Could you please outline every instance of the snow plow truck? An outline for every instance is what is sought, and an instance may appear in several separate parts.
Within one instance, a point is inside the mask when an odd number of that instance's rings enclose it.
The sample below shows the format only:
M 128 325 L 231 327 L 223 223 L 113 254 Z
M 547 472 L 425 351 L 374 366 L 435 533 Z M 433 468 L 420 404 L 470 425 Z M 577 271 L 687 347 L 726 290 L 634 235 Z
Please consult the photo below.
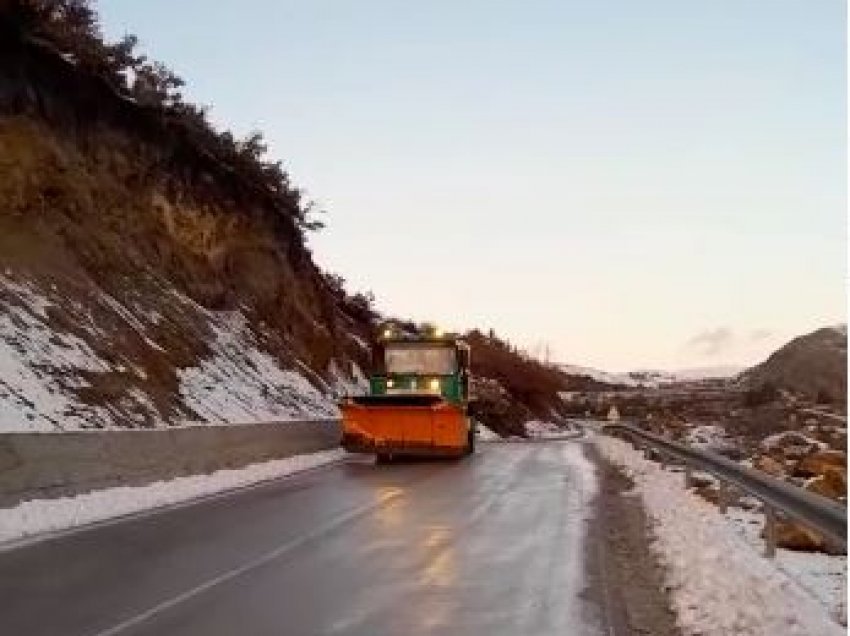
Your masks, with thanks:
M 341 405 L 343 429 L 342 445 L 348 452 L 375 454 L 379 463 L 387 462 L 398 456 L 431 456 L 460 457 L 474 452 L 475 433 L 473 420 L 468 416 L 470 351 L 469 345 L 455 336 L 441 333 L 437 328 L 428 326 L 414 333 L 389 325 L 381 329 L 374 355 L 368 394 L 345 398 Z

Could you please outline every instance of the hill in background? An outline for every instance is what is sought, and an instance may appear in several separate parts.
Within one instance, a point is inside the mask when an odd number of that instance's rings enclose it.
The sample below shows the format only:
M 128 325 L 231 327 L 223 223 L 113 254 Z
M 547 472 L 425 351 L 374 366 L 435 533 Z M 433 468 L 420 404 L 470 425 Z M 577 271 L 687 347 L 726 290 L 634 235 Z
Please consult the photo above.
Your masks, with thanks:
M 847 325 L 822 328 L 794 339 L 775 352 L 766 360 L 743 373 L 740 377 L 740 381 L 752 388 L 782 389 L 796 395 L 827 404 L 846 404 L 847 390 Z

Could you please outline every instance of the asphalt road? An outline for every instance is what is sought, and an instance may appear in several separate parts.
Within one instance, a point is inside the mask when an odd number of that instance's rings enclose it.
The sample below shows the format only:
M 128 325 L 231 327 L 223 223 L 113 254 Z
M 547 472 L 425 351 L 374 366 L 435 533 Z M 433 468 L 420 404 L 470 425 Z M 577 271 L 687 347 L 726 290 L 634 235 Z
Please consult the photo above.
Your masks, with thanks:
M 199 503 L 92 528 L 0 553 L 0 634 L 82 636 L 199 634 L 204 636 L 353 634 L 366 636 L 436 634 L 457 636 L 609 634 L 602 592 L 586 573 L 586 528 L 594 486 L 593 474 L 578 441 L 525 444 L 487 444 L 473 457 L 459 461 L 376 465 L 367 459 L 354 459 Z

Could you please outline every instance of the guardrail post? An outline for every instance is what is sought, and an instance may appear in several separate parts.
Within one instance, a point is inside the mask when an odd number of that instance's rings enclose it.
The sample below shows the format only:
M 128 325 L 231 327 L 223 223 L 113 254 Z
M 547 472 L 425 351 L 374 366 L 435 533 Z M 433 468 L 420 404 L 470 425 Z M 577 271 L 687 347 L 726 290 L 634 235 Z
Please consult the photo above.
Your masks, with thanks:
M 765 524 L 765 557 L 770 558 L 775 557 L 776 551 L 776 512 L 771 506 L 764 504 Z

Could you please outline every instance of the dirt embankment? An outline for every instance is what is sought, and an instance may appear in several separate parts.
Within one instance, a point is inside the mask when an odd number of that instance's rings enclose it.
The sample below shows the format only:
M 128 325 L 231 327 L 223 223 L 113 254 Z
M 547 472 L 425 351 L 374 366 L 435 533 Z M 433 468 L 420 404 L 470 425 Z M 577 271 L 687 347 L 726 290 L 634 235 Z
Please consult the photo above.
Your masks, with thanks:
M 137 425 L 201 418 L 180 396 L 180 370 L 201 366 L 213 351 L 217 332 L 228 331 L 212 317 L 229 316 L 247 335 L 245 341 L 284 369 L 295 368 L 321 386 L 333 366 L 346 372 L 351 361 L 365 367 L 369 354 L 359 342 L 370 339 L 372 328 L 370 313 L 358 311 L 315 265 L 294 216 L 226 165 L 205 154 L 180 125 L 115 93 L 106 82 L 40 44 L 6 40 L 0 46 L 0 312 L 10 320 L 3 343 L 24 355 L 31 346 L 26 334 L 34 329 L 24 318 L 35 318 L 45 337 L 44 349 L 77 346 L 98 363 L 52 365 L 50 360 L 38 362 L 35 374 L 74 393 L 79 405 L 108 410 L 113 417 L 92 418 L 93 427 L 123 421 Z M 0 397 L 18 399 L 22 406 L 39 407 L 16 387 L 0 383 Z

